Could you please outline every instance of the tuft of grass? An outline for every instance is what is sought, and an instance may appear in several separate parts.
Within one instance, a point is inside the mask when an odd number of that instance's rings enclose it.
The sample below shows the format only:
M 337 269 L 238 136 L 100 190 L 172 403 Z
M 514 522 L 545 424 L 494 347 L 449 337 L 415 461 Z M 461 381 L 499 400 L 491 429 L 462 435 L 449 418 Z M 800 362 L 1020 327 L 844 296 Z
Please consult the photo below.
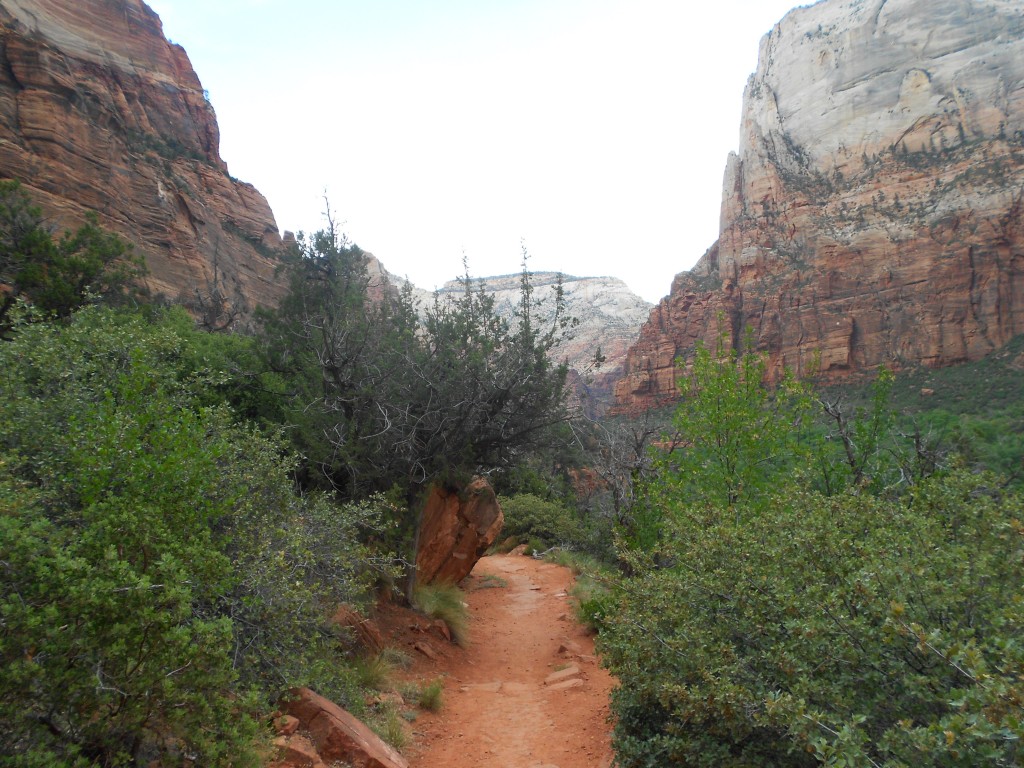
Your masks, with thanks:
M 459 646 L 465 646 L 468 641 L 468 615 L 461 590 L 453 584 L 434 584 L 417 587 L 414 592 L 412 601 L 415 608 L 432 618 L 439 618 L 447 624 L 454 640 Z
M 379 655 L 368 657 L 356 657 L 352 663 L 357 685 L 362 689 L 378 691 L 382 691 L 391 687 L 391 682 L 396 668 L 382 651 Z
M 418 699 L 420 689 L 420 685 L 414 681 L 405 681 L 400 683 L 397 689 L 398 692 L 406 702 L 412 702 Z
M 385 706 L 368 722 L 370 728 L 383 740 L 395 749 L 400 751 L 408 744 L 408 734 L 405 721 L 396 708 L 392 706 Z
M 417 703 L 420 708 L 432 712 L 439 712 L 443 705 L 443 689 L 444 687 L 442 678 L 437 678 L 432 681 L 420 687 L 417 698 Z
M 598 574 L 607 570 L 606 566 L 590 555 L 563 548 L 558 548 L 546 554 L 544 560 L 567 568 L 576 576 L 588 573 Z
M 396 669 L 409 670 L 413 664 L 413 660 L 411 655 L 402 649 L 394 646 L 385 646 L 380 652 L 379 657 Z
M 499 576 L 492 574 L 485 574 L 475 589 L 502 588 L 506 588 L 508 584 L 507 580 Z
M 578 621 L 592 632 L 599 632 L 606 621 L 607 617 L 614 614 L 616 598 L 605 582 L 600 580 L 593 575 L 583 573 L 578 576 L 573 586 L 568 590 L 575 603 L 575 613 Z
M 577 620 L 592 631 L 598 631 L 607 616 L 613 612 L 616 598 L 609 586 L 614 581 L 609 568 L 596 559 L 588 555 L 563 549 L 559 549 L 547 554 L 545 560 L 570 569 L 575 577 L 574 582 L 568 591 L 574 602 L 574 607 Z

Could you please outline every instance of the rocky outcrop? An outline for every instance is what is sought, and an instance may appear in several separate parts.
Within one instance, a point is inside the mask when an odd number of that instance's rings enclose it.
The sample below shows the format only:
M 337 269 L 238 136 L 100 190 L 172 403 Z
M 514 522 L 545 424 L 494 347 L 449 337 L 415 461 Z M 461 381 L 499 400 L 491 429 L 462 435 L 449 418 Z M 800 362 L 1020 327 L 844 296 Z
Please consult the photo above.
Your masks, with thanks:
M 277 752 L 277 758 L 270 763 L 270 768 L 328 768 L 312 743 L 307 737 L 299 735 L 280 735 L 273 742 Z
M 331 764 L 335 761 L 342 761 L 355 768 L 407 768 L 408 763 L 400 754 L 385 743 L 364 724 L 341 707 L 307 688 L 295 688 L 288 693 L 281 704 L 287 714 L 297 719 L 301 728 L 309 734 L 309 738 L 316 749 L 316 755 L 310 754 L 300 739 L 296 744 L 288 736 L 277 743 L 283 765 L 298 765 L 293 760 L 310 760 L 314 765 L 317 757 L 324 763 Z
M 89 210 L 97 213 L 102 225 L 125 236 L 147 260 L 149 289 L 173 299 L 198 303 L 197 312 L 212 311 L 211 300 L 222 305 L 215 312 L 234 314 L 242 304 L 272 303 L 283 291 L 275 280 L 273 256 L 282 243 L 268 202 L 254 187 L 232 178 L 219 155 L 219 132 L 214 111 L 184 50 L 165 39 L 159 17 L 140 0 L 0 0 L 0 177 L 20 179 L 57 227 L 77 226 Z
M 618 410 L 633 411 L 675 400 L 677 393 L 677 360 L 697 342 L 739 344 L 748 326 L 759 349 L 767 353 L 774 377 L 786 367 L 831 379 L 880 366 L 939 366 L 980 358 L 1024 331 L 1024 6 L 1022 0 L 827 0 L 789 13 L 761 42 L 759 65 L 746 86 L 739 153 L 729 156 L 725 177 L 719 239 L 691 271 L 676 276 L 669 296 L 654 309 L 627 357 L 625 377 L 615 386 Z
M 359 614 L 351 605 L 341 605 L 330 619 L 329 624 L 344 632 L 349 632 L 359 649 L 372 656 L 380 653 L 385 645 L 384 639 L 380 629 L 374 621 Z
M 461 491 L 439 486 L 432 487 L 423 511 L 416 562 L 417 583 L 423 585 L 434 583 L 457 583 L 469 575 L 477 561 L 495 541 L 505 520 L 493 489 L 485 479 L 477 478 Z

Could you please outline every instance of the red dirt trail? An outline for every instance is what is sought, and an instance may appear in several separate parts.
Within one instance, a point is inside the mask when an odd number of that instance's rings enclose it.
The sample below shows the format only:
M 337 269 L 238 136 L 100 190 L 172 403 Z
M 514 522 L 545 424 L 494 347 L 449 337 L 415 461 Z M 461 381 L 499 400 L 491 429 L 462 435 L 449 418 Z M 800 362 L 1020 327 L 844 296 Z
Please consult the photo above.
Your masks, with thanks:
M 463 585 L 470 614 L 470 640 L 465 649 L 439 649 L 436 641 L 429 644 L 441 652 L 433 662 L 418 654 L 416 675 L 444 675 L 444 706 L 438 714 L 422 714 L 413 725 L 415 744 L 406 750 L 411 768 L 608 768 L 612 761 L 608 702 L 614 680 L 595 660 L 592 638 L 575 622 L 567 593 L 573 575 L 565 568 L 524 556 L 500 555 L 482 558 Z

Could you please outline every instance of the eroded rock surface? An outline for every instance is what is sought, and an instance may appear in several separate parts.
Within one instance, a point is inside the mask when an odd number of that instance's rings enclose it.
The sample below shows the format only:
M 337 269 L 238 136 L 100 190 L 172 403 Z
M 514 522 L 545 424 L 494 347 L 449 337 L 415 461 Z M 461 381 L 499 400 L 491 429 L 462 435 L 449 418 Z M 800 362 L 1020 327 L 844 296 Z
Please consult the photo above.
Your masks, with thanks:
M 301 727 L 307 732 L 320 760 L 329 764 L 333 761 L 343 761 L 354 768 L 408 768 L 408 763 L 400 754 L 384 742 L 368 727 L 344 709 L 307 688 L 295 688 L 288 693 L 282 703 L 285 710 L 299 721 Z M 278 744 L 285 759 L 292 757 L 287 750 L 291 742 Z M 306 751 L 309 760 L 315 758 Z M 301 760 L 304 752 L 299 752 L 298 756 Z
M 219 154 L 219 131 L 214 111 L 184 49 L 165 40 L 159 17 L 140 0 L 0 0 L 0 177 L 20 179 L 57 227 L 70 228 L 82 222 L 85 212 L 96 211 L 102 225 L 125 236 L 148 261 L 150 289 L 173 300 L 195 300 L 196 291 L 209 295 L 216 271 L 224 311 L 276 301 L 284 288 L 275 280 L 273 254 L 282 242 L 267 200 L 252 186 L 232 178 Z
M 625 377 L 615 387 L 619 411 L 634 411 L 677 398 L 677 360 L 699 340 L 713 346 L 721 333 L 736 345 L 749 325 L 775 376 L 786 366 L 804 374 L 815 366 L 828 379 L 879 366 L 944 365 L 979 359 L 1024 330 L 1024 2 L 1015 0 L 828 0 L 790 12 L 762 41 L 758 68 L 745 89 L 739 153 L 729 156 L 725 175 L 719 240 L 691 271 L 676 276 L 670 295 L 655 308 L 627 357 Z
M 477 478 L 462 491 L 438 486 L 432 488 L 423 512 L 416 563 L 418 584 L 424 585 L 435 583 L 457 583 L 469 574 L 478 560 L 495 541 L 505 520 L 493 489 L 485 479 Z

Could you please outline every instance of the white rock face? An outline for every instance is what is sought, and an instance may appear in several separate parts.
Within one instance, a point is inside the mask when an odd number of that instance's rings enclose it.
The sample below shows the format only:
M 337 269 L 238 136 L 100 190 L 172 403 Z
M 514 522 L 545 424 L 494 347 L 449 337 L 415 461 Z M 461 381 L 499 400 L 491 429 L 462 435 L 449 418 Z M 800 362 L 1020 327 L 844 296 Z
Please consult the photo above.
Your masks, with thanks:
M 570 367 L 589 380 L 592 393 L 599 399 L 610 393 L 614 378 L 618 375 L 629 347 L 636 341 L 641 327 L 648 319 L 653 305 L 632 292 L 622 280 L 612 277 L 577 277 L 562 275 L 562 286 L 566 315 L 579 321 L 568 341 L 553 350 L 553 357 L 559 361 L 566 360 Z M 485 291 L 495 296 L 495 309 L 499 316 L 511 320 L 520 300 L 520 274 L 472 279 L 474 289 L 482 285 Z M 534 315 L 540 326 L 553 321 L 558 273 L 542 272 L 531 274 L 535 306 Z M 411 286 L 412 295 L 421 317 L 434 301 L 434 292 Z M 390 273 L 371 255 L 369 267 L 371 277 L 384 276 L 392 286 L 403 286 L 405 281 Z M 441 298 L 460 293 L 464 288 L 454 279 L 436 292 Z M 595 359 L 599 351 L 604 360 L 598 364 Z
M 824 172 L 864 165 L 861 159 L 898 146 L 912 152 L 949 148 L 973 139 L 996 137 L 1010 125 L 1020 125 L 1024 107 L 1024 4 L 1018 0 L 827 0 L 789 13 L 761 42 L 758 71 L 748 80 L 740 142 L 740 161 L 763 154 L 762 143 L 773 146 L 777 157 L 786 159 L 794 171 L 812 168 Z
M 1024 142 L 1024 0 L 824 0 L 789 12 L 761 41 L 758 67 L 745 88 L 739 153 L 729 156 L 724 177 L 720 228 L 722 253 L 719 265 L 698 264 L 692 274 L 699 275 L 717 270 L 729 280 L 745 270 L 759 272 L 768 256 L 758 238 L 736 240 L 738 227 L 772 209 L 793 212 L 795 179 L 832 184 L 838 191 L 890 156 L 931 157 L 988 143 Z M 990 189 L 968 185 L 958 194 L 927 201 L 935 219 L 966 208 L 991 209 Z M 876 173 L 873 190 L 864 185 L 861 191 L 922 196 L 900 186 L 915 183 L 914 173 L 889 177 Z M 915 238 L 912 221 L 896 219 L 885 224 L 891 240 Z M 848 222 L 830 234 L 847 245 L 857 237 L 859 224 Z M 1008 198 L 1009 187 L 996 193 Z
M 619 410 L 638 412 L 678 397 L 676 359 L 687 356 L 699 340 L 712 347 L 724 332 L 735 346 L 750 327 L 756 346 L 767 354 L 770 375 L 778 377 L 787 368 L 835 379 L 879 367 L 941 366 L 982 358 L 1024 330 L 1024 0 L 824 0 L 789 12 L 761 42 L 759 65 L 745 89 L 738 153 L 730 155 L 724 177 L 719 238 L 691 271 L 676 275 L 670 295 L 656 307 L 627 358 L 624 379 L 615 387 Z

